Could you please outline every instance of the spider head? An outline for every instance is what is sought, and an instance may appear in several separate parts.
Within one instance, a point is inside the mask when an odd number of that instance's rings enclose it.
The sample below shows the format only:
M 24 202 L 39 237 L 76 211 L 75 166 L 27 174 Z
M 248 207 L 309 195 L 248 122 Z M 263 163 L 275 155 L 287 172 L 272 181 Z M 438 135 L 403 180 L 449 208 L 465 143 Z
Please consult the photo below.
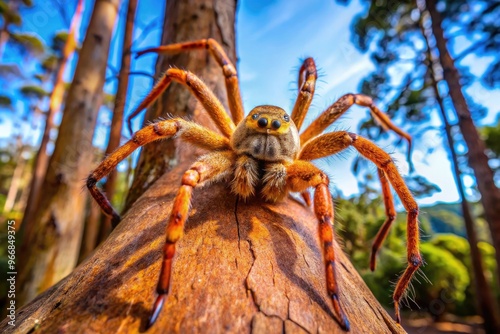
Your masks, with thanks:
M 238 126 L 233 135 L 232 140 L 233 147 L 238 154 L 248 154 L 257 159 L 268 161 L 276 161 L 294 159 L 298 152 L 300 144 L 298 132 L 293 122 L 288 114 L 281 108 L 275 106 L 263 105 L 254 108 L 249 114 Z
M 288 133 L 290 130 L 290 126 L 292 123 L 289 115 L 281 108 L 273 106 L 266 105 L 262 106 L 258 106 L 251 111 L 244 121 L 247 128 L 255 130 L 257 132 L 265 133 L 279 136 Z

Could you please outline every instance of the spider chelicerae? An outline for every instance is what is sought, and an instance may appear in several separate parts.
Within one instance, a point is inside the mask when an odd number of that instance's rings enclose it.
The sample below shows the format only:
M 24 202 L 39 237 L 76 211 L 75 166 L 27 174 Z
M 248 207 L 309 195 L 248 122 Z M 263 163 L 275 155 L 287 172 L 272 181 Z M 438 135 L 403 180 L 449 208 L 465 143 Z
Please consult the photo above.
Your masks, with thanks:
M 354 104 L 368 107 L 373 117 L 385 127 L 394 131 L 411 143 L 411 137 L 392 123 L 390 119 L 376 107 L 370 97 L 359 94 L 346 94 L 330 106 L 301 133 L 299 132 L 313 97 L 317 78 L 316 66 L 312 58 L 305 59 L 299 71 L 299 92 L 291 116 L 278 106 L 264 105 L 256 107 L 245 117 L 242 104 L 236 69 L 220 45 L 213 38 L 196 41 L 173 44 L 145 50 L 139 54 L 151 52 L 169 54 L 198 49 L 207 49 L 222 68 L 227 88 L 228 103 L 232 118 L 228 114 L 219 100 L 197 76 L 185 70 L 170 68 L 131 115 L 136 114 L 151 104 L 174 81 L 187 87 L 203 106 L 219 129 L 220 134 L 193 122 L 178 118 L 173 118 L 155 122 L 134 133 L 131 139 L 107 157 L 88 177 L 86 186 L 105 214 L 111 217 L 114 227 L 119 223 L 120 217 L 102 192 L 97 188 L 96 183 L 108 174 L 123 160 L 138 148 L 153 141 L 176 136 L 196 146 L 206 149 L 208 153 L 202 156 L 184 173 L 167 225 L 162 265 L 157 290 L 158 295 L 149 321 L 149 327 L 156 321 L 169 291 L 172 265 L 176 244 L 181 237 L 188 214 L 193 190 L 209 182 L 228 180 L 232 192 L 244 199 L 259 194 L 263 200 L 271 202 L 280 201 L 291 192 L 301 193 L 307 205 L 312 205 L 307 189 L 314 188 L 313 209 L 319 224 L 319 237 L 323 252 L 327 291 L 340 324 L 347 331 L 350 326 L 339 299 L 333 243 L 334 233 L 333 226 L 334 208 L 328 187 L 329 181 L 327 176 L 310 161 L 336 154 L 351 146 L 377 166 L 387 217 L 375 238 L 372 248 L 370 263 L 371 270 L 375 269 L 377 251 L 383 242 L 396 215 L 390 185 L 394 188 L 407 212 L 407 268 L 397 282 L 393 295 L 397 322 L 400 323 L 400 301 L 413 275 L 422 263 L 419 247 L 418 207 L 389 154 L 367 139 L 346 131 L 322 132 Z

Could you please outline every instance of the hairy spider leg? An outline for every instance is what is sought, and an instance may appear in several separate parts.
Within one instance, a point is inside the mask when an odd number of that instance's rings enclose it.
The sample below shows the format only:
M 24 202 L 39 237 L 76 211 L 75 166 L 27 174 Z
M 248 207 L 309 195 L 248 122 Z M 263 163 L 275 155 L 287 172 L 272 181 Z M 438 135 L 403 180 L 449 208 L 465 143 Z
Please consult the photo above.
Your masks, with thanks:
M 312 101 L 314 94 L 317 77 L 317 72 L 315 63 L 313 58 L 309 58 L 305 59 L 299 71 L 298 80 L 298 84 L 299 90 L 297 98 L 291 114 L 291 117 L 296 126 L 299 131 Z
M 189 89 L 191 93 L 195 96 L 202 105 L 223 135 L 229 138 L 232 134 L 234 132 L 235 126 L 219 100 L 209 88 L 194 74 L 188 71 L 173 68 L 169 68 L 153 88 L 132 113 L 128 118 L 128 126 L 131 133 L 132 133 L 131 124 L 131 119 L 142 110 L 152 104 L 168 87 L 172 81 L 176 81 Z
M 339 131 L 321 135 L 306 143 L 299 154 L 299 159 L 308 160 L 316 159 L 337 153 L 352 145 L 363 156 L 374 163 L 378 168 L 382 170 L 387 178 L 394 188 L 407 212 L 407 256 L 408 266 L 398 281 L 393 296 L 395 305 L 396 321 L 401 323 L 399 305 L 402 297 L 410 282 L 413 275 L 422 263 L 422 259 L 419 250 L 418 206 L 411 193 L 397 169 L 389 154 L 370 141 L 353 133 L 343 131 Z
M 199 49 L 208 49 L 211 54 L 222 69 L 225 79 L 229 107 L 234 124 L 238 124 L 244 117 L 244 113 L 236 68 L 231 61 L 220 44 L 215 39 L 210 38 L 200 40 L 181 43 L 170 44 L 168 45 L 146 49 L 138 52 L 137 57 L 141 56 L 148 53 L 168 54 L 172 54 Z
M 230 146 L 228 138 L 207 129 L 193 122 L 186 121 L 179 118 L 175 118 L 157 122 L 149 125 L 135 133 L 131 139 L 105 158 L 97 168 L 88 176 L 86 184 L 91 194 L 101 208 L 104 213 L 112 219 L 112 226 L 114 227 L 120 222 L 120 217 L 104 194 L 97 188 L 97 182 L 108 174 L 123 160 L 138 148 L 153 141 L 160 139 L 169 138 L 177 134 L 184 140 L 194 145 L 211 150 L 229 150 Z
M 317 69 L 313 58 L 309 57 L 304 60 L 300 68 L 298 75 L 298 86 L 299 90 L 297 98 L 291 114 L 291 117 L 299 132 L 314 96 L 314 95 L 317 78 Z M 311 196 L 307 190 L 300 193 L 301 196 L 308 207 L 312 205 Z
M 375 238 L 372 246 L 372 250 L 370 258 L 370 267 L 371 271 L 374 271 L 376 267 L 376 258 L 378 251 L 383 243 L 389 232 L 390 228 L 396 217 L 396 211 L 394 206 L 394 202 L 389 183 L 387 177 L 382 169 L 378 168 L 378 175 L 381 185 L 386 216 L 386 220 L 380 228 Z
M 314 211 L 318 221 L 318 229 L 319 237 L 323 252 L 323 257 L 325 268 L 327 292 L 332 301 L 333 307 L 341 326 L 347 331 L 351 328 L 347 317 L 339 301 L 339 289 L 336 276 L 335 253 L 333 245 L 334 233 L 333 227 L 334 219 L 334 209 L 333 202 L 328 187 L 329 181 L 327 176 L 315 166 L 307 161 L 297 160 L 287 167 L 287 181 L 290 191 L 297 192 L 301 192 L 310 187 L 315 188 L 314 195 Z
M 368 96 L 360 94 L 346 94 L 340 98 L 329 107 L 304 130 L 304 132 L 300 135 L 301 143 L 305 143 L 314 137 L 322 133 L 327 127 L 333 123 L 349 109 L 354 104 L 366 107 L 368 107 L 372 116 L 383 128 L 392 130 L 400 136 L 407 140 L 408 144 L 408 161 L 411 168 L 411 148 L 412 140 L 410 135 L 395 125 L 386 114 L 379 110 L 377 106 L 373 102 L 372 98 Z
M 231 151 L 221 152 L 209 153 L 193 164 L 184 174 L 181 181 L 181 185 L 174 200 L 172 210 L 166 228 L 166 240 L 163 249 L 163 257 L 161 270 L 157 288 L 158 295 L 154 304 L 152 313 L 148 323 L 148 328 L 152 326 L 157 319 L 163 306 L 169 291 L 171 278 L 172 264 L 175 253 L 176 242 L 182 237 L 185 223 L 188 217 L 192 194 L 195 187 L 199 187 L 203 183 L 207 181 L 215 181 L 228 175 L 231 171 L 231 167 L 234 161 L 234 153 Z

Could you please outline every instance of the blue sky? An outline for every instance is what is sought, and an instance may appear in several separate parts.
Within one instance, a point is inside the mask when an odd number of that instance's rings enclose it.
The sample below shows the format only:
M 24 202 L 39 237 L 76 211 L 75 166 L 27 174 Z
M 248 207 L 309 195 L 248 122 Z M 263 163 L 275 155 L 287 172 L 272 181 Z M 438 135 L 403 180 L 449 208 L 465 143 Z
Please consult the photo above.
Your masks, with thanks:
M 238 68 L 245 110 L 249 111 L 255 106 L 263 104 L 275 104 L 291 112 L 297 88 L 296 78 L 301 59 L 313 56 L 320 70 L 320 77 L 316 90 L 316 95 L 306 123 L 343 94 L 358 91 L 360 82 L 374 68 L 367 54 L 361 54 L 351 43 L 351 23 L 354 17 L 367 9 L 358 1 L 354 1 L 347 7 L 336 5 L 334 1 L 293 1 L 278 0 L 274 1 L 240 1 L 237 16 L 237 34 Z M 413 159 L 417 172 L 436 184 L 443 190 L 430 197 L 419 200 L 420 204 L 429 204 L 438 201 L 456 201 L 458 198 L 446 153 L 442 148 L 442 138 L 436 133 L 429 133 L 415 145 Z M 25 30 L 37 32 L 48 44 L 54 31 L 67 27 L 58 12 L 49 1 L 36 1 L 37 7 L 24 14 Z M 352 149 L 348 154 L 318 165 L 327 170 L 336 188 L 347 197 L 358 192 L 357 180 L 351 171 L 352 161 L 356 154 Z M 495 121 L 500 109 L 494 102 L 500 100 L 500 90 L 488 90 L 477 83 L 468 88 L 468 93 L 488 108 L 488 114 L 480 123 L 489 124 Z M 141 0 L 139 6 L 138 18 L 139 23 L 135 33 L 136 38 L 141 35 L 141 27 L 159 18 L 161 14 L 157 0 Z M 132 76 L 127 110 L 131 110 L 151 87 L 152 79 Z M 358 122 L 368 116 L 366 108 L 354 107 L 331 128 L 356 132 Z M 402 173 L 407 173 L 408 167 L 405 158 L 405 152 L 394 149 L 395 135 L 391 135 L 389 140 L 378 142 L 380 146 L 393 154 Z M 110 60 L 115 68 L 119 68 L 120 43 L 123 20 L 118 24 L 111 51 Z M 157 29 L 143 37 L 135 44 L 134 49 L 158 45 L 161 31 Z M 471 66 L 470 71 L 479 76 L 488 65 L 488 59 L 468 57 L 463 62 Z M 132 63 L 133 69 L 154 72 L 154 57 L 144 57 Z M 100 126 L 96 133 L 96 144 L 105 145 L 107 134 L 107 126 Z M 12 121 L 5 121 L 0 124 L 0 138 L 12 134 Z M 93 1 L 86 0 L 83 33 L 88 22 Z M 453 45 L 456 50 L 466 48 L 469 43 L 466 39 Z M 7 54 L 3 62 L 19 62 L 19 56 Z M 110 120 L 110 113 L 101 113 L 100 121 L 106 125 Z M 114 92 L 116 81 L 105 86 L 108 92 Z M 430 155 L 425 151 L 429 146 L 438 147 Z M 465 180 L 469 186 L 474 182 L 470 178 Z M 133 128 L 137 129 L 140 125 L 138 121 Z M 65 76 L 70 79 L 71 71 Z M 433 122 L 438 125 L 437 117 Z M 376 174 L 374 166 L 371 171 Z M 34 139 L 39 135 L 35 132 Z

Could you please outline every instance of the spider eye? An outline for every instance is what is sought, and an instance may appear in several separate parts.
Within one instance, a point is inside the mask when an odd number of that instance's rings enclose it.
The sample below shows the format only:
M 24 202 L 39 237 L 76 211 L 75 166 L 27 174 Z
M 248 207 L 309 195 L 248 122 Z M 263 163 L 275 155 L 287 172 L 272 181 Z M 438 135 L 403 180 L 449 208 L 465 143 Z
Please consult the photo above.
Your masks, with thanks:
M 290 118 L 288 114 L 285 114 L 283 117 L 286 122 L 289 122 L 290 120 Z
M 253 120 L 257 120 L 259 116 L 259 114 L 253 114 L 252 117 Z

